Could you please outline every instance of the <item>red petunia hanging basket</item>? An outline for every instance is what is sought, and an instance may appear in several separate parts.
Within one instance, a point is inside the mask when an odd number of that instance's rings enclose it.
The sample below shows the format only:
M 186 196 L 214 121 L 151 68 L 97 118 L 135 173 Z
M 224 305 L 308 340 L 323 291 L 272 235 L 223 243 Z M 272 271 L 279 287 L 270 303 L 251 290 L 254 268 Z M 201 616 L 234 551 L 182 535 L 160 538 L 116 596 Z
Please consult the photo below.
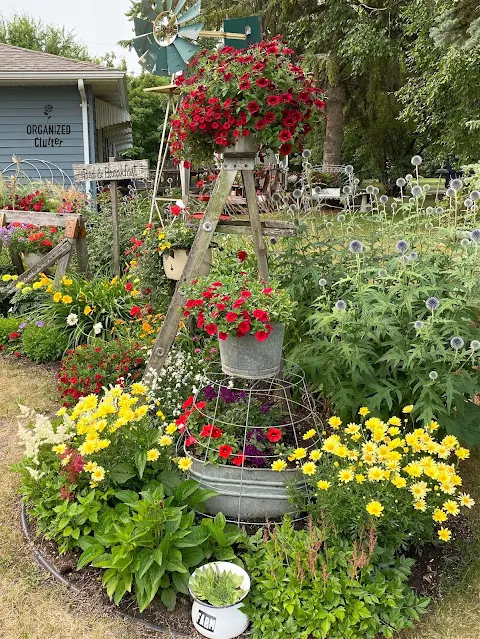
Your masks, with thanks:
M 218 52 L 204 51 L 192 60 L 186 73 L 179 76 L 175 82 L 181 87 L 183 96 L 179 109 L 171 120 L 170 146 L 172 154 L 176 160 L 186 159 L 198 162 L 211 161 L 214 153 L 223 152 L 225 148 L 233 145 L 241 138 L 253 138 L 258 147 L 283 155 L 302 150 L 302 140 L 312 127 L 312 122 L 319 117 L 324 107 L 321 90 L 316 84 L 312 75 L 306 73 L 294 57 L 294 52 L 282 44 L 280 37 L 271 41 L 259 43 L 246 50 L 236 50 L 232 47 L 225 46 Z

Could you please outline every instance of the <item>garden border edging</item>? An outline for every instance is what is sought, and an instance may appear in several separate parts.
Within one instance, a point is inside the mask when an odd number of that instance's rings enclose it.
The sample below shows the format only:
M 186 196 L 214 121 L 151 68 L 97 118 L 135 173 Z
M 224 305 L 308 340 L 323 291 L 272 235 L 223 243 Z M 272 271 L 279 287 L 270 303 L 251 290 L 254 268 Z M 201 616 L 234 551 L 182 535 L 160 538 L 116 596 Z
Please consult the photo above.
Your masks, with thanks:
M 30 536 L 25 505 L 21 502 L 20 515 L 20 521 L 23 534 L 33 552 L 35 559 L 40 566 L 45 570 L 59 583 L 79 594 L 82 590 L 70 582 L 64 577 L 50 564 L 36 547 Z M 165 633 L 169 633 L 173 636 L 191 638 L 191 635 L 183 632 L 177 631 L 166 626 L 160 626 L 133 616 L 114 608 L 114 613 L 125 620 L 132 621 L 150 630 Z

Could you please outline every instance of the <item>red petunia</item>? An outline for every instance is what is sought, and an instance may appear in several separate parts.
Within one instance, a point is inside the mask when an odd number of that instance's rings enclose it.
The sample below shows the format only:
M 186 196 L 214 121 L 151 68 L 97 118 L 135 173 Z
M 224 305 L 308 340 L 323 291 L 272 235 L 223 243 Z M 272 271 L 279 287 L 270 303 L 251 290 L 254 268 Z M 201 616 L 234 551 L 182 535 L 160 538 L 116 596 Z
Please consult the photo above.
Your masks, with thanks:
M 246 300 L 243 298 L 239 298 L 232 304 L 233 308 L 238 308 L 244 304 Z
M 137 306 L 133 306 L 130 310 L 130 314 L 132 317 L 136 317 L 140 315 L 141 313 L 141 307 Z
M 198 440 L 194 437 L 190 435 L 186 438 L 185 442 L 185 446 L 188 447 L 198 442 Z
M 279 139 L 283 142 L 288 142 L 292 137 L 292 135 L 290 131 L 286 129 L 283 129 L 279 134 Z
M 9 334 L 9 340 L 12 341 L 19 338 L 20 337 L 20 333 L 15 331 Z
M 229 334 L 221 331 L 219 331 L 218 336 L 219 339 L 223 341 L 225 341 L 227 339 L 228 335 Z
M 193 405 L 194 399 L 193 395 L 191 395 L 182 405 L 182 409 L 184 409 L 184 410 Z
M 260 309 L 254 309 L 253 314 L 254 318 L 262 322 L 267 322 L 269 319 L 269 313 Z
M 217 332 L 218 328 L 216 324 L 210 323 L 204 326 L 205 330 L 209 335 L 215 335 Z
M 196 403 L 193 408 L 198 410 L 202 410 L 206 407 L 206 403 L 205 401 L 201 401 L 197 403 Z
M 266 101 L 269 106 L 277 106 L 280 102 L 280 97 L 279 97 L 275 95 L 271 95 L 269 96 L 268 96 Z
M 264 288 L 262 292 L 267 295 L 269 295 L 273 292 L 273 288 L 269 287 L 265 288 Z
M 237 257 L 241 263 L 247 259 L 248 255 L 245 251 L 238 251 L 237 256 Z
M 238 318 L 238 314 L 233 312 L 228 312 L 225 316 L 226 321 L 231 323 L 235 322 Z
M 230 446 L 225 444 L 219 447 L 219 456 L 224 459 L 228 459 L 232 453 L 234 449 Z
M 242 453 L 237 453 L 232 460 L 232 464 L 236 466 L 242 466 L 244 463 L 246 458 L 245 455 L 241 454 Z
M 242 321 L 239 325 L 237 329 L 237 335 L 238 337 L 242 337 L 249 333 L 251 328 L 250 324 L 246 321 Z
M 223 434 L 222 430 L 212 424 L 208 424 L 203 427 L 201 433 L 200 431 L 200 436 L 205 437 L 210 437 L 216 439 L 220 438 Z
M 256 340 L 260 342 L 261 342 L 265 341 L 268 337 L 269 334 L 266 332 L 262 330 L 258 331 L 254 334 Z
M 289 155 L 291 154 L 293 149 L 292 144 L 288 143 L 285 143 L 281 145 L 279 150 L 281 155 Z
M 252 114 L 258 112 L 260 107 L 259 107 L 258 103 L 254 101 L 250 101 L 247 105 L 247 110 Z
M 271 112 L 273 111 L 268 111 L 264 116 L 264 121 L 269 124 L 274 122 L 275 120 L 275 113 Z
M 276 428 L 271 428 L 267 431 L 266 436 L 267 438 L 270 442 L 275 443 L 281 440 L 282 436 L 282 433 L 280 429 Z

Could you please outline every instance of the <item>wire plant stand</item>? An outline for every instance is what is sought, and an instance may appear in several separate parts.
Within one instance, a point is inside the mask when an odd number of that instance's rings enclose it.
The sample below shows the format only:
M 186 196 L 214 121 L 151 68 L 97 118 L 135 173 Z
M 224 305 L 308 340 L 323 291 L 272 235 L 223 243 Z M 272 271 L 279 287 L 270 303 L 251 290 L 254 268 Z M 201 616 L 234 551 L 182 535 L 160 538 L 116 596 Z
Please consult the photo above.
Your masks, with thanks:
M 202 487 L 215 490 L 218 495 L 206 501 L 204 516 L 214 516 L 221 511 L 229 521 L 241 525 L 264 526 L 266 521 L 275 521 L 288 514 L 295 519 L 298 515 L 292 507 L 289 497 L 289 490 L 300 491 L 307 495 L 307 486 L 302 469 L 304 463 L 310 461 L 309 454 L 318 447 L 323 427 L 307 388 L 303 370 L 288 361 L 282 377 L 259 380 L 244 380 L 233 378 L 215 370 L 213 365 L 207 370 L 205 386 L 198 391 L 194 399 L 195 404 L 207 399 L 206 407 L 197 411 L 205 424 L 229 433 L 235 432 L 243 443 L 237 455 L 241 460 L 239 464 L 211 463 L 211 457 L 218 457 L 218 441 L 210 435 L 195 441 L 194 452 L 185 443 L 195 435 L 187 421 L 183 442 L 184 452 L 193 461 L 189 473 Z M 305 457 L 290 463 L 291 467 L 280 472 L 272 470 L 272 462 L 288 458 L 281 447 L 275 451 L 273 446 L 267 446 L 267 452 L 258 449 L 255 444 L 266 442 L 266 433 L 272 425 L 257 425 L 251 415 L 259 408 L 267 413 L 273 407 L 281 408 L 281 418 L 274 428 L 282 432 L 282 441 L 291 449 L 305 449 Z M 228 407 L 234 404 L 242 409 L 236 413 L 243 415 L 243 420 L 231 421 L 228 416 Z M 313 429 L 316 435 L 306 440 L 302 436 Z

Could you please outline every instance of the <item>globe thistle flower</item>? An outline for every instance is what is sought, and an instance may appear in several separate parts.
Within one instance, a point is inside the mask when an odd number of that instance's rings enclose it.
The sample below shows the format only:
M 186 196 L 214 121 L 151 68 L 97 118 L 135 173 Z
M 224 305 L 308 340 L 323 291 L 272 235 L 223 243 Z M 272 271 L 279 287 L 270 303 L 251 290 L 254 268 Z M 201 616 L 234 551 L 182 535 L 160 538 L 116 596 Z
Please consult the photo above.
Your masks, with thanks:
M 378 277 L 383 278 L 388 276 L 388 273 L 386 269 L 380 269 L 378 272 Z
M 282 199 L 281 195 L 277 192 L 274 192 L 272 196 L 272 201 L 276 203 L 278 203 L 282 201 Z
M 368 185 L 365 190 L 367 194 L 372 195 L 374 192 L 374 187 L 372 185 Z
M 314 196 L 320 196 L 322 191 L 321 187 L 316 186 L 316 187 L 313 188 L 312 192 Z
M 364 246 L 361 241 L 357 240 L 352 240 L 349 245 L 349 249 L 351 253 L 355 254 L 359 254 L 363 252 L 364 248 Z
M 439 215 L 443 214 L 443 208 L 441 206 L 437 206 L 439 207 L 436 207 L 435 211 L 437 215 Z
M 380 197 L 380 201 L 382 204 L 386 204 L 388 201 L 388 197 L 387 195 L 383 195 Z
M 325 278 L 320 278 L 318 282 L 319 286 L 324 287 L 326 286 L 328 282 L 327 281 Z
M 473 240 L 471 241 L 476 243 L 480 242 L 480 229 L 474 229 L 470 234 L 470 239 Z
M 331 229 L 333 226 L 333 222 L 330 221 L 326 223 L 326 228 Z
M 351 193 L 351 189 L 350 186 L 346 185 L 342 188 L 342 192 L 347 195 Z
M 313 168 L 311 163 L 307 161 L 303 163 L 303 166 L 305 170 L 309 170 Z
M 470 198 L 466 198 L 464 201 L 464 205 L 466 208 L 470 208 L 473 204 L 473 200 Z
M 302 157 L 305 159 L 309 159 L 311 156 L 311 151 L 308 149 L 304 149 L 302 153 Z
M 341 299 L 337 301 L 335 305 L 335 309 L 339 311 L 343 311 L 347 309 L 347 305 L 345 301 Z
M 355 178 L 353 181 L 354 185 L 357 186 L 360 184 L 360 180 L 359 178 Z
M 421 330 L 424 326 L 424 322 L 420 320 L 418 320 L 414 322 L 414 328 L 417 330 Z
M 424 186 L 423 184 L 423 188 L 422 186 L 424 192 L 427 193 L 430 189 L 430 185 L 426 184 Z
M 391 206 L 392 210 L 396 209 L 398 205 L 396 202 L 392 202 Z
M 415 199 L 414 197 L 410 197 L 408 200 L 408 201 L 410 204 L 414 204 L 415 203 Z
M 402 177 L 401 177 L 396 180 L 396 186 L 400 188 L 403 188 L 406 184 L 406 180 Z
M 425 305 L 427 309 L 431 311 L 437 311 L 440 305 L 439 299 L 433 296 L 431 297 L 430 297 L 425 301 Z
M 417 198 L 423 195 L 423 191 L 421 187 L 418 185 L 414 185 L 412 188 L 411 192 L 413 197 Z
M 446 197 L 453 198 L 455 197 L 456 193 L 455 189 L 452 188 L 452 187 L 448 187 L 446 191 Z
M 411 163 L 412 165 L 417 167 L 421 165 L 422 161 L 422 160 L 421 156 L 417 155 L 416 155 L 411 158 Z
M 454 191 L 458 191 L 459 190 L 463 187 L 463 181 L 457 178 L 451 181 L 450 186 Z
M 374 187 L 373 190 L 374 195 L 378 195 L 379 193 L 379 189 L 378 187 Z
M 337 217 L 337 221 L 341 223 L 345 222 L 345 218 L 346 219 L 344 214 L 339 214 Z
M 418 257 L 418 253 L 416 251 L 412 251 L 409 256 L 412 261 L 417 259 Z
M 432 223 L 431 222 L 427 222 L 425 225 L 425 229 L 428 231 L 430 231 L 434 228 Z
M 344 169 L 346 174 L 348 175 L 353 174 L 354 170 L 354 167 L 351 165 L 346 165 Z
M 472 340 L 470 343 L 470 348 L 472 351 L 476 351 L 480 349 L 480 341 L 476 340 Z
M 466 238 L 463 238 L 460 243 L 462 247 L 466 248 L 469 247 L 470 243 L 470 240 Z
M 427 215 L 432 215 L 434 212 L 434 208 L 430 206 L 428 208 L 427 206 L 425 210 Z
M 396 244 L 395 246 L 396 250 L 402 253 L 405 253 L 409 248 L 409 243 L 405 240 L 399 240 Z
M 300 199 L 302 196 L 302 190 L 298 189 L 295 189 L 292 194 L 295 199 Z
M 413 180 L 413 176 L 412 174 L 408 174 L 405 176 L 405 180 L 408 182 L 412 181 Z
M 460 337 L 459 336 L 455 336 L 451 338 L 450 343 L 451 347 L 455 350 L 457 351 L 463 348 L 464 344 L 464 340 Z
M 470 193 L 470 198 L 474 201 L 478 201 L 476 200 L 480 199 L 480 191 L 476 190 L 475 190 Z
M 434 381 L 438 378 L 438 374 L 437 371 L 433 370 L 429 372 L 429 378 L 433 381 Z

